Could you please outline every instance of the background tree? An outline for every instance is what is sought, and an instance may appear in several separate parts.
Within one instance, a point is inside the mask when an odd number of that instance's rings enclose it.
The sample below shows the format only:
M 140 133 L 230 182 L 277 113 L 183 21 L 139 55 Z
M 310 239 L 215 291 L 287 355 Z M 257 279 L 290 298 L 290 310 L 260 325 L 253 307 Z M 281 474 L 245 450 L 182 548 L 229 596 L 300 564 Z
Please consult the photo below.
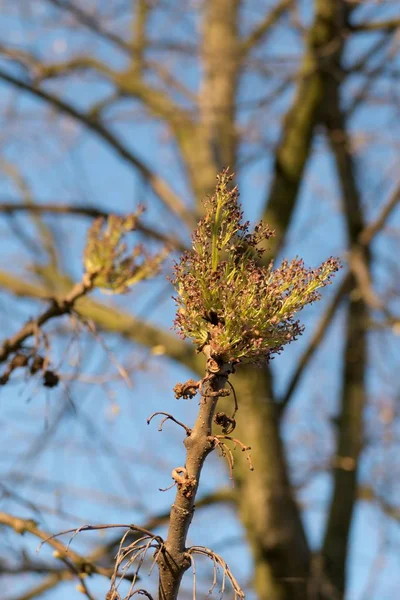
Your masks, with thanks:
M 206 0 L 202 2 L 31 0 L 2 2 L 0 77 L 2 116 L 1 188 L 2 238 L 2 339 L 11 336 L 37 310 L 40 299 L 66 296 L 81 277 L 81 258 L 89 219 L 112 212 L 132 213 L 140 202 L 148 209 L 138 225 L 150 251 L 166 243 L 179 251 L 190 244 L 190 233 L 202 209 L 201 200 L 214 190 L 216 173 L 228 165 L 237 173 L 247 218 L 263 218 L 275 231 L 262 260 L 303 255 L 307 263 L 318 264 L 330 254 L 341 256 L 345 268 L 319 307 L 304 314 L 308 334 L 268 368 L 241 370 L 232 379 L 240 406 L 236 436 L 251 443 L 255 472 L 249 472 L 244 456 L 237 456 L 234 472 L 235 487 L 220 488 L 222 464 L 216 462 L 199 505 L 213 505 L 194 523 L 193 538 L 205 537 L 204 522 L 210 523 L 210 546 L 217 523 L 231 563 L 237 564 L 249 596 L 271 600 L 392 597 L 399 584 L 394 568 L 398 536 L 396 527 L 398 356 L 398 203 L 400 191 L 395 169 L 398 162 L 399 1 L 289 0 Z M 178 439 L 164 432 L 165 460 L 158 464 L 160 439 L 141 427 L 152 407 L 159 407 L 183 372 L 201 374 L 204 367 L 192 348 L 168 331 L 174 314 L 169 289 L 161 278 L 120 299 L 84 298 L 75 307 L 84 321 L 56 320 L 42 341 L 61 385 L 45 390 L 37 376 L 25 379 L 16 368 L 2 391 L 2 510 L 10 514 L 39 518 L 43 529 L 53 531 L 90 521 L 114 521 L 123 513 L 126 521 L 162 529 L 171 499 L 156 489 L 182 452 Z M 4 526 L 1 569 L 8 598 L 62 597 L 64 586 L 71 598 L 70 570 L 50 559 L 44 550 L 37 558 L 25 535 L 22 546 L 14 531 Z M 80 555 L 106 569 L 113 564 L 117 538 L 79 538 L 75 543 Z M 108 587 L 95 575 L 89 583 L 99 595 Z M 178 404 L 184 423 L 196 407 Z M 243 565 L 251 555 L 251 568 Z

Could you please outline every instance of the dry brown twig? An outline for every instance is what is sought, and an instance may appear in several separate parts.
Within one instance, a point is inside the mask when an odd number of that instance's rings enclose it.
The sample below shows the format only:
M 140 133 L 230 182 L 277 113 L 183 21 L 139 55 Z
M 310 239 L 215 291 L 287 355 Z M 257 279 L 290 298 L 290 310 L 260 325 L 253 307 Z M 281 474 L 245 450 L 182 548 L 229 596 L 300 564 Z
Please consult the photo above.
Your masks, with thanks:
M 210 588 L 209 593 L 211 594 L 217 583 L 217 572 L 218 566 L 221 567 L 223 576 L 222 579 L 222 583 L 220 592 L 222 597 L 225 591 L 226 579 L 227 577 L 230 582 L 234 593 L 234 600 L 240 599 L 245 597 L 244 593 L 231 571 L 225 560 L 219 555 L 207 547 L 201 546 L 191 546 L 187 552 L 193 558 L 194 554 L 202 555 L 212 559 L 214 566 L 214 574 L 212 587 Z M 195 594 L 193 598 L 196 598 Z
M 89 575 L 95 573 L 102 575 L 108 578 L 112 576 L 113 570 L 101 567 L 96 565 L 83 556 L 66 546 L 56 539 L 58 535 L 49 536 L 47 533 L 39 528 L 34 520 L 20 518 L 0 511 L 0 524 L 11 528 L 17 533 L 21 535 L 27 532 L 42 540 L 39 549 L 45 543 L 49 544 L 54 550 L 53 556 L 65 563 L 69 570 L 76 575 Z M 69 533 L 77 531 L 75 530 L 69 530 Z
M 147 420 L 147 424 L 150 424 L 153 418 L 159 415 L 164 415 L 165 418 L 161 420 L 161 421 L 157 430 L 161 432 L 164 424 L 167 420 L 171 420 L 172 421 L 184 429 L 186 433 L 186 435 L 190 435 L 190 434 L 192 430 L 187 426 L 183 423 L 174 418 L 172 415 L 163 411 L 157 411 L 152 414 Z
M 75 285 L 69 294 L 62 299 L 52 299 L 50 307 L 45 310 L 38 318 L 30 321 L 13 336 L 4 341 L 0 349 L 0 363 L 6 361 L 10 355 L 20 349 L 26 339 L 32 336 L 37 336 L 41 326 L 52 319 L 69 313 L 72 309 L 75 302 L 90 291 L 93 287 L 94 283 L 95 273 L 91 274 L 85 274 L 81 282 Z
M 246 459 L 248 463 L 250 471 L 253 471 L 254 469 L 249 451 L 251 450 L 251 447 L 244 444 L 238 439 L 225 434 L 223 435 L 217 435 L 213 436 L 214 444 L 219 448 L 221 452 L 221 456 L 227 459 L 230 474 L 230 478 L 233 479 L 234 458 L 231 450 L 223 440 L 232 441 L 234 445 L 233 449 L 234 451 L 238 445 L 246 455 Z

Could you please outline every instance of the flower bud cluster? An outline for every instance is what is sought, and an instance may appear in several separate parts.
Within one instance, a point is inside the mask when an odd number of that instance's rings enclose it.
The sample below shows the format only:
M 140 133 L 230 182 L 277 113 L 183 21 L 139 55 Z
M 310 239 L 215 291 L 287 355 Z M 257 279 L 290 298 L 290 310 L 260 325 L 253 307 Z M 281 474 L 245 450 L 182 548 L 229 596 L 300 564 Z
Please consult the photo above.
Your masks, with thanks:
M 211 349 L 212 355 L 224 362 L 233 363 L 249 362 L 259 364 L 269 360 L 274 353 L 279 353 L 285 345 L 296 339 L 304 330 L 295 316 L 302 308 L 320 298 L 319 289 L 327 285 L 331 277 L 340 267 L 338 260 L 331 257 L 316 269 L 307 269 L 299 257 L 291 261 L 284 260 L 279 268 L 274 269 L 272 260 L 266 267 L 261 261 L 263 250 L 259 244 L 273 235 L 269 227 L 259 222 L 251 232 L 248 222 L 244 222 L 238 199 L 238 189 L 231 184 L 233 176 L 226 169 L 218 176 L 215 194 L 205 202 L 206 213 L 193 235 L 193 249 L 182 256 L 180 262 L 175 265 L 175 276 L 173 283 L 177 293 L 175 300 L 178 306 L 175 326 L 183 338 L 191 338 L 199 351 L 207 344 Z
M 119 294 L 127 292 L 130 287 L 143 280 L 156 275 L 167 253 L 166 249 L 153 256 L 149 255 L 140 244 L 128 249 L 127 244 L 122 241 L 128 233 L 136 229 L 139 212 L 125 217 L 110 215 L 106 221 L 102 218 L 96 219 L 89 230 L 84 256 L 84 265 L 86 273 L 93 276 L 94 286 L 112 294 Z

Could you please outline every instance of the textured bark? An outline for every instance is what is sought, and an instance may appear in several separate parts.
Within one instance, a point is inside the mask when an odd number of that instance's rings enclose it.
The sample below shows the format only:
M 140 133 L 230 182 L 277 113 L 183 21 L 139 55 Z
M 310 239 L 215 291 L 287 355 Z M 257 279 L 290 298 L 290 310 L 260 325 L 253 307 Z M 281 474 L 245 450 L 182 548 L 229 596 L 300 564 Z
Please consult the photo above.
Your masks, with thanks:
M 292 105 L 285 116 L 281 138 L 276 149 L 273 179 L 269 190 L 265 211 L 263 217 L 275 231 L 275 237 L 268 242 L 267 259 L 276 256 L 283 244 L 293 213 L 306 165 L 310 155 L 314 129 L 320 118 L 321 105 L 325 97 L 325 72 L 333 68 L 341 42 L 343 19 L 340 3 L 336 0 L 315 0 L 315 14 L 314 21 L 307 34 L 305 51 L 298 77 L 299 80 Z
M 239 400 L 239 409 L 235 434 L 242 442 L 251 444 L 254 471 L 250 471 L 242 454 L 237 455 L 234 471 L 238 508 L 253 553 L 255 569 L 255 585 L 259 600 L 305 600 L 309 583 L 310 567 L 310 555 L 298 507 L 289 480 L 286 458 L 277 418 L 277 407 L 272 398 L 270 376 L 266 369 L 246 368 L 242 367 L 232 379 Z
M 346 568 L 349 548 L 349 537 L 354 509 L 357 498 L 357 481 L 358 463 L 363 441 L 363 422 L 366 399 L 365 374 L 367 363 L 367 349 L 366 326 L 368 313 L 366 302 L 353 276 L 354 291 L 350 296 L 350 301 L 347 314 L 347 324 L 341 397 L 337 423 L 338 427 L 336 453 L 334 461 L 334 484 L 322 553 L 325 572 L 340 599 L 344 597 L 347 572 Z M 369 250 L 359 244 L 364 225 L 360 192 L 357 185 L 356 170 L 351 150 L 346 121 L 340 106 L 340 78 L 336 77 L 330 77 L 325 106 L 324 120 L 335 161 L 341 188 L 343 207 L 346 220 L 349 250 L 365 263 L 367 270 L 369 263 Z
M 198 122 L 193 129 L 180 132 L 178 139 L 181 151 L 187 166 L 196 200 L 200 201 L 214 190 L 216 174 L 228 165 L 235 171 L 237 146 L 236 125 L 236 98 L 240 65 L 239 58 L 238 13 L 240 2 L 236 0 L 209 0 L 205 3 L 200 54 L 203 73 L 198 104 Z
M 196 495 L 204 462 L 209 453 L 215 448 L 215 442 L 211 436 L 212 422 L 219 397 L 218 393 L 226 383 L 229 371 L 228 367 L 222 365 L 220 369 L 215 370 L 216 362 L 209 356 L 207 362 L 207 370 L 206 375 L 213 377 L 204 386 L 204 396 L 200 401 L 199 410 L 194 427 L 188 434 L 184 442 L 186 450 L 186 459 L 184 468 L 177 469 L 176 482 L 177 491 L 174 503 L 171 508 L 168 533 L 165 543 L 157 558 L 159 569 L 159 600 L 177 600 L 182 578 L 186 570 L 190 567 L 191 563 L 186 547 L 186 538 L 194 512 Z M 208 352 L 206 346 L 204 353 Z

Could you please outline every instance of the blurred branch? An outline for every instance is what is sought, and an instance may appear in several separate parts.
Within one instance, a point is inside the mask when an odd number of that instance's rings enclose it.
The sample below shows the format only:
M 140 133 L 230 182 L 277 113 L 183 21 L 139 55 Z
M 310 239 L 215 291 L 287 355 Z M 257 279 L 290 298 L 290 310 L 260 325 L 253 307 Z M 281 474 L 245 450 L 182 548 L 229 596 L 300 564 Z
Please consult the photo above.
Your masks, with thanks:
M 358 73 L 363 74 L 365 78 L 364 82 L 354 95 L 346 109 L 346 118 L 349 120 L 358 108 L 368 97 L 368 93 L 375 85 L 378 78 L 387 69 L 388 59 L 387 54 L 383 54 L 378 63 L 376 60 L 378 53 L 392 42 L 392 36 L 387 35 L 383 37 L 370 47 L 366 53 L 353 65 L 347 70 L 347 74 Z M 367 64 L 370 59 L 373 59 L 375 64 L 368 72 L 366 72 Z
M 89 205 L 46 203 L 29 204 L 14 202 L 0 202 L 0 213 L 11 214 L 21 212 L 42 213 L 46 213 L 64 215 L 77 215 L 92 218 L 99 218 L 97 217 L 107 218 L 111 213 L 98 209 Z M 136 229 L 151 238 L 161 242 L 171 247 L 183 252 L 187 249 L 177 238 L 164 234 L 146 225 L 139 219 Z M 111 214 L 116 214 L 114 210 Z
M 127 339 L 135 342 L 151 349 L 157 348 L 157 354 L 164 354 L 168 357 L 181 363 L 196 372 L 202 373 L 203 362 L 191 346 L 178 339 L 177 337 L 141 321 L 127 313 L 113 308 L 89 298 L 81 298 L 74 307 L 75 312 L 85 319 L 91 320 L 102 330 L 120 335 Z M 0 286 L 6 290 L 18 296 L 41 299 L 49 299 L 49 290 L 44 286 L 27 282 L 21 278 L 0 270 Z
M 297 89 L 291 106 L 284 119 L 281 136 L 276 149 L 274 169 L 263 218 L 275 231 L 275 237 L 269 243 L 265 258 L 268 259 L 277 254 L 284 243 L 296 202 L 305 167 L 310 154 L 314 128 L 319 120 L 319 112 L 325 96 L 326 74 L 333 70 L 342 45 L 342 38 L 340 8 L 336 0 L 317 0 L 314 21 L 306 35 L 306 48 L 299 71 Z
M 286 409 L 297 386 L 300 379 L 310 362 L 323 339 L 344 295 L 351 289 L 351 274 L 349 271 L 345 276 L 335 295 L 321 319 L 312 337 L 308 346 L 299 360 L 295 371 L 279 404 L 280 415 L 282 416 Z M 383 206 L 375 220 L 365 227 L 358 237 L 358 243 L 362 246 L 367 247 L 373 240 L 376 235 L 382 230 L 393 211 L 400 201 L 400 184 L 394 191 L 387 202 Z M 382 304 L 379 300 L 378 308 L 383 309 Z
M 374 22 L 369 22 L 359 23 L 354 25 L 350 25 L 349 28 L 351 32 L 362 32 L 375 31 L 380 32 L 378 31 L 390 32 L 396 30 L 400 27 L 400 19 L 397 18 Z
M 82 124 L 100 137 L 110 146 L 125 160 L 135 167 L 150 185 L 153 191 L 167 207 L 187 224 L 193 224 L 193 216 L 184 205 L 181 200 L 163 179 L 152 171 L 139 159 L 101 122 L 67 103 L 57 96 L 38 87 L 36 83 L 23 80 L 8 73 L 0 68 L 0 79 L 44 101 L 52 106 L 62 113 L 66 114 Z
M 270 30 L 287 10 L 294 4 L 294 0 L 280 0 L 271 10 L 266 16 L 264 20 L 259 22 L 256 27 L 241 43 L 240 52 L 242 57 L 246 56 L 258 43 L 262 42 Z
M 20 349 L 24 341 L 29 337 L 36 334 L 40 327 L 52 319 L 59 316 L 70 313 L 76 301 L 93 289 L 93 278 L 85 274 L 81 283 L 76 284 L 68 295 L 62 299 L 53 300 L 51 306 L 47 309 L 37 318 L 28 322 L 13 336 L 5 340 L 0 348 L 0 363 L 6 361 L 10 355 Z
M 10 597 L 4 600 L 33 600 L 34 598 L 41 597 L 45 593 L 54 588 L 63 581 L 68 580 L 73 578 L 71 572 L 67 570 L 61 570 L 57 573 L 54 573 L 50 575 L 43 580 L 37 585 L 30 588 L 30 590 L 15 597 Z
M 344 594 L 347 578 L 350 527 L 352 522 L 357 495 L 358 463 L 364 440 L 364 411 L 366 403 L 366 391 L 365 387 L 367 362 L 367 325 L 368 307 L 363 294 L 350 297 L 346 318 L 346 335 L 340 399 L 338 415 L 338 427 L 333 474 L 333 489 L 322 549 L 325 574 L 340 596 Z M 343 209 L 346 221 L 350 257 L 361 256 L 368 273 L 370 265 L 370 252 L 368 247 L 359 245 L 358 241 L 365 227 L 361 194 L 356 177 L 354 156 L 351 151 L 351 145 L 345 116 L 341 107 L 340 96 L 340 83 L 344 77 L 331 77 L 326 93 L 326 101 L 322 118 L 335 162 L 340 184 Z M 352 271 L 351 276 L 351 285 L 356 286 L 358 282 Z
M 146 48 L 146 29 L 148 21 L 150 9 L 150 5 L 149 0 L 135 0 L 135 16 L 133 20 L 132 52 L 132 70 L 140 76 L 143 66 L 144 52 Z
M 366 246 L 372 242 L 374 237 L 382 230 L 393 211 L 400 203 L 400 185 L 398 185 L 392 193 L 388 201 L 384 204 L 375 220 L 364 228 L 359 237 L 358 242 L 363 245 Z
M 0 512 L 0 524 L 12 529 L 18 534 L 22 535 L 26 533 L 30 533 L 52 547 L 56 552 L 52 555 L 64 562 L 75 573 L 88 575 L 94 573 L 102 575 L 108 578 L 112 576 L 114 570 L 97 566 L 91 562 L 85 557 L 67 547 L 56 538 L 52 537 L 46 532 L 38 528 L 37 524 L 34 520 L 19 518 L 4 512 Z
M 391 518 L 400 523 L 400 507 L 387 502 L 384 498 L 378 495 L 371 486 L 361 485 L 358 490 L 358 496 L 359 500 L 370 502 L 375 502 L 383 512 L 386 515 Z
M 0 160 L 0 169 L 4 171 L 6 175 L 10 178 L 20 193 L 26 206 L 31 207 L 35 206 L 30 188 L 26 179 L 18 168 L 13 164 L 2 158 Z M 57 254 L 55 240 L 50 228 L 44 223 L 40 215 L 34 211 L 31 211 L 32 219 L 36 227 L 39 234 L 38 238 L 42 243 L 51 264 L 55 266 L 57 265 Z
M 109 31 L 96 19 L 74 3 L 67 0 L 46 0 L 51 4 L 64 11 L 68 12 L 74 16 L 79 23 L 85 26 L 88 30 L 104 39 L 108 40 L 114 44 L 127 54 L 131 55 L 132 51 L 131 45 L 119 36 Z

